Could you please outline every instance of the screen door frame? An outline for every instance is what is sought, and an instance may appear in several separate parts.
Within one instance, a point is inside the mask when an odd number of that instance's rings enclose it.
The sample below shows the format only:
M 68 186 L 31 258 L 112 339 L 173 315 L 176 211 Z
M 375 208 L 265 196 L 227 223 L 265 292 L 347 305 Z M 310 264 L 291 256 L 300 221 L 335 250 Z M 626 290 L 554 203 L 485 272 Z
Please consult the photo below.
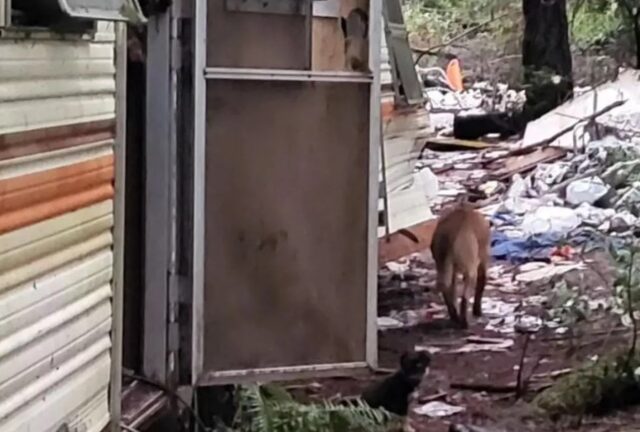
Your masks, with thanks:
M 382 0 L 369 0 L 369 60 L 371 73 L 365 74 L 353 72 L 321 72 L 310 70 L 287 70 L 207 67 L 207 0 L 195 0 L 194 65 L 194 153 L 193 187 L 194 195 L 193 229 L 193 247 L 192 362 L 192 385 L 208 385 L 254 381 L 267 381 L 336 375 L 352 373 L 356 370 L 377 367 L 378 357 L 377 317 L 378 223 L 378 200 L 379 154 L 381 142 L 380 113 L 380 48 Z M 205 258 L 205 241 L 206 123 L 206 95 L 207 81 L 215 79 L 270 81 L 356 83 L 367 83 L 369 87 L 369 149 L 367 234 L 366 323 L 365 358 L 361 361 L 349 363 L 338 363 L 217 371 L 204 371 L 204 358 L 205 330 L 204 326 L 205 282 L 204 262 Z

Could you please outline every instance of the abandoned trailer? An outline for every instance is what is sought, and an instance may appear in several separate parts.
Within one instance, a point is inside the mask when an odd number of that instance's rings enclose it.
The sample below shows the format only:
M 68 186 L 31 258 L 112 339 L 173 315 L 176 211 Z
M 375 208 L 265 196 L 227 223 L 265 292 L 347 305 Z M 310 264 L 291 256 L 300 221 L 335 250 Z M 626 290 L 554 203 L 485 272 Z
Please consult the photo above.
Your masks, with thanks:
M 125 29 L 123 21 L 139 21 L 136 4 L 125 1 L 93 6 L 93 2 L 60 1 L 56 2 L 0 1 L 0 431 L 100 430 L 119 417 L 122 315 L 122 281 L 124 186 L 124 137 Z
M 31 2 L 0 0 L 0 405 L 0 431 L 64 431 L 141 430 L 156 425 L 163 413 L 176 414 L 185 408 L 176 403 L 176 394 L 196 409 L 205 402 L 197 389 L 225 384 L 350 374 L 377 366 L 377 243 L 385 228 L 400 229 L 416 223 L 416 212 L 429 213 L 424 198 L 410 204 L 411 217 L 402 221 L 401 199 L 388 198 L 404 187 L 418 153 L 413 135 L 425 131 L 424 109 L 416 73 L 406 62 L 409 51 L 399 2 L 372 0 L 287 1 L 205 0 L 162 2 L 115 1 L 103 5 L 82 1 Z M 380 166 L 381 106 L 384 100 L 385 140 L 402 143 L 386 149 L 401 169 Z M 385 69 L 384 98 L 381 94 L 381 63 Z

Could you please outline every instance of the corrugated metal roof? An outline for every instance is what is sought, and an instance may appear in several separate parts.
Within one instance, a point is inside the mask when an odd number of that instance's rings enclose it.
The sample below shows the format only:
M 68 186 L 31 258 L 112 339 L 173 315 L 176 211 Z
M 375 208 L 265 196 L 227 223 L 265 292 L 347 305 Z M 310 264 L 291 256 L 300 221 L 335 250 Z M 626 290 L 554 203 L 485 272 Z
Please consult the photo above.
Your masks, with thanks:
M 0 431 L 53 432 L 65 423 L 70 430 L 100 432 L 109 422 L 108 393 L 111 363 L 110 359 L 112 315 L 113 240 L 112 229 L 114 224 L 113 191 L 114 170 L 112 122 L 115 118 L 114 32 L 112 24 L 100 23 L 94 41 L 66 41 L 38 40 L 18 41 L 0 40 Z

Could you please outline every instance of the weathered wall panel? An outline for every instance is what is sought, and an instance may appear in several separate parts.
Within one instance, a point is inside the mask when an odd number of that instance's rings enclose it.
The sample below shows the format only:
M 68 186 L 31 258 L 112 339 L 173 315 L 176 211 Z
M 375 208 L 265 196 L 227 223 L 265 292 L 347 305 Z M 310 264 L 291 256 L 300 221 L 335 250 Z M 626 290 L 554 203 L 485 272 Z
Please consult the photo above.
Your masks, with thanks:
M 21 431 L 53 432 L 65 423 L 70 430 L 100 432 L 109 421 L 108 393 L 111 363 L 110 359 L 112 315 L 113 240 L 114 210 L 113 206 L 115 97 L 114 32 L 112 24 L 100 23 L 98 32 L 92 40 L 0 40 L 0 431 Z
M 312 69 L 326 71 L 341 71 L 346 69 L 345 46 L 345 39 L 341 26 L 340 17 L 345 18 L 355 8 L 359 8 L 367 12 L 369 9 L 368 0 L 328 0 L 320 2 L 314 2 L 314 17 L 312 23 Z
M 367 205 L 369 161 L 369 97 L 367 84 L 231 81 L 212 81 L 207 87 L 207 132 L 205 218 L 205 240 L 204 371 L 221 371 L 303 365 L 321 365 L 365 361 L 367 249 Z M 289 116 L 272 116 L 285 106 Z
M 305 27 L 306 19 L 303 15 L 287 15 L 229 11 L 225 9 L 225 0 L 213 0 L 207 2 L 208 15 L 207 20 L 207 66 L 212 67 L 293 69 L 310 69 L 310 47 L 307 39 Z

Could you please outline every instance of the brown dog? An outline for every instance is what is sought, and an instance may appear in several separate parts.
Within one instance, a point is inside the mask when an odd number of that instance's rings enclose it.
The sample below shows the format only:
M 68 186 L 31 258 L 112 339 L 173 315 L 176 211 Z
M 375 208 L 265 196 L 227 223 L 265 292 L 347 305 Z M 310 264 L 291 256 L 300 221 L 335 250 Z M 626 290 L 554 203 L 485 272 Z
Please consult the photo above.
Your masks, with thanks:
M 484 216 L 467 204 L 462 204 L 445 213 L 439 218 L 433 237 L 431 245 L 431 251 L 436 264 L 437 274 L 437 289 L 442 293 L 451 321 L 463 328 L 468 328 L 467 315 L 467 309 L 468 299 L 474 291 L 473 315 L 479 317 L 482 313 L 481 303 L 486 281 L 486 273 L 490 255 L 490 225 Z M 463 276 L 464 285 L 462 290 L 456 290 L 456 278 L 459 273 Z M 459 313 L 456 309 L 455 302 L 460 298 Z

